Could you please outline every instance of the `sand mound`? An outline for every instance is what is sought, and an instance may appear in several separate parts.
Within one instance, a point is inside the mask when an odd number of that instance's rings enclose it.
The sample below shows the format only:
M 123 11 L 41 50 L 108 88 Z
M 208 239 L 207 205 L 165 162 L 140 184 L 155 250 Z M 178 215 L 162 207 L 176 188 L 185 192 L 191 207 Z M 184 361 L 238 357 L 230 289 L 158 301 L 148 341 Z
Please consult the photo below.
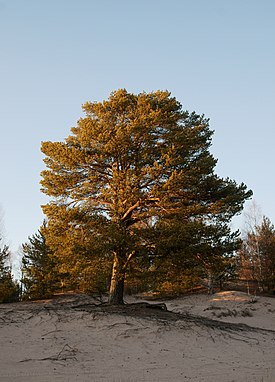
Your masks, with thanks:
M 128 298 L 128 305 L 120 308 L 109 307 L 88 296 L 82 295 L 73 295 L 47 301 L 0 305 L 1 354 L 0 359 L 1 366 L 0 381 L 40 382 L 47 381 L 108 381 L 112 382 L 161 381 L 192 381 L 231 382 L 235 381 L 270 382 L 275 381 L 275 346 L 275 299 L 262 297 L 256 299 L 239 292 L 223 292 L 210 296 L 201 294 L 182 297 L 174 300 L 165 301 L 168 310 L 147 308 L 144 304 L 132 305 L 134 298 Z

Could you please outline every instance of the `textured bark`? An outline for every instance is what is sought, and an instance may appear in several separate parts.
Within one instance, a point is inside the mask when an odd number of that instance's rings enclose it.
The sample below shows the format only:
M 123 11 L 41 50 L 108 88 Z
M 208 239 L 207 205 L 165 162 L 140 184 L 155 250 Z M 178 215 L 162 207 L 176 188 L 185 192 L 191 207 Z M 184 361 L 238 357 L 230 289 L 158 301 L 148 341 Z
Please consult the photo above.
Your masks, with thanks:
M 214 292 L 213 278 L 213 274 L 212 274 L 211 270 L 208 270 L 208 294 L 213 294 Z
M 112 275 L 109 293 L 109 303 L 115 305 L 124 304 L 123 296 L 124 292 L 124 288 L 125 272 L 123 265 L 116 254 L 114 254 L 113 264 Z

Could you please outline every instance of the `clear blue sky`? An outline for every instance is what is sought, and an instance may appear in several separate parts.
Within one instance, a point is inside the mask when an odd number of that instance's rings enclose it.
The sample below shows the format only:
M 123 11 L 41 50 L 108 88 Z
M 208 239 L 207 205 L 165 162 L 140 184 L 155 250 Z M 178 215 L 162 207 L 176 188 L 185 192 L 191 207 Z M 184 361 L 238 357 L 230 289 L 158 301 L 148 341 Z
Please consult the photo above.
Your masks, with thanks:
M 81 105 L 85 102 L 105 99 L 113 89 L 124 88 L 135 93 L 167 88 L 183 105 L 184 109 L 204 114 L 210 118 L 211 127 L 214 131 L 212 151 L 219 161 L 216 170 L 219 175 L 243 182 L 254 191 L 254 197 L 265 215 L 275 222 L 274 190 L 275 124 L 275 1 L 271 0 L 42 0 L 0 0 L 0 34 L 1 48 L 0 71 L 1 175 L 0 204 L 4 213 L 5 237 L 14 251 L 31 235 L 37 231 L 43 219 L 40 207 L 47 199 L 40 192 L 40 172 L 44 167 L 40 150 L 40 142 L 46 140 L 63 140 L 82 115 Z

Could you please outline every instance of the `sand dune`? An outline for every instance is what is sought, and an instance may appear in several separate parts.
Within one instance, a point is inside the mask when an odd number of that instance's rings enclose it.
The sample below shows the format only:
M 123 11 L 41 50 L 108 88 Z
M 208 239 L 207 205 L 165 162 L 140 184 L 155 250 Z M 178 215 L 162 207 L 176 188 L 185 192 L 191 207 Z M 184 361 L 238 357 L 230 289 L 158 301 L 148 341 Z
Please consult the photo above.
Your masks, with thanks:
M 98 301 L 89 296 L 81 295 L 66 296 L 47 301 L 0 305 L 0 337 L 1 345 L 0 366 L 0 381 L 40 382 L 57 381 L 95 381 L 126 382 L 149 381 L 258 382 L 275 382 L 275 299 L 264 297 L 252 298 L 241 292 L 223 292 L 210 296 L 202 294 L 187 296 L 165 302 L 169 312 L 141 307 L 133 307 L 130 303 L 138 301 L 132 297 L 125 300 L 130 304 L 122 308 L 115 308 L 99 305 Z

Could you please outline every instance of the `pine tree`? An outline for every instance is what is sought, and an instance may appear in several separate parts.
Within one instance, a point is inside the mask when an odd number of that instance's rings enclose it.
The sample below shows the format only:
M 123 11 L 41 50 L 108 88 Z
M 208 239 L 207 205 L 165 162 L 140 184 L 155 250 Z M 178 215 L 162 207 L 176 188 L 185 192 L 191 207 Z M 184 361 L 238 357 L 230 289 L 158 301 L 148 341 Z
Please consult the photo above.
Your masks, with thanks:
M 0 250 L 0 303 L 14 302 L 19 300 L 19 287 L 15 281 L 13 279 L 11 272 L 11 267 L 7 264 L 10 257 L 10 253 L 8 245 L 4 245 Z
M 22 282 L 24 285 L 24 290 L 23 297 L 26 298 L 37 299 L 51 296 L 54 291 L 59 288 L 60 283 L 58 277 L 54 260 L 51 255 L 51 251 L 48 245 L 47 245 L 45 236 L 42 231 L 46 229 L 46 223 L 45 221 L 38 232 L 30 237 L 29 238 L 28 242 L 22 245 L 23 252 L 22 265 Z
M 112 262 L 112 272 L 110 284 L 110 303 L 123 303 L 123 294 L 125 278 L 130 264 L 136 262 L 150 264 L 158 246 L 157 231 L 161 236 L 164 231 L 157 228 L 163 225 L 172 225 L 175 218 L 184 226 L 189 222 L 198 221 L 205 225 L 220 223 L 227 224 L 233 216 L 241 211 L 244 201 L 252 195 L 244 184 L 238 185 L 233 181 L 220 178 L 213 173 L 216 162 L 209 150 L 213 133 L 209 128 L 209 120 L 202 116 L 184 111 L 179 102 L 166 91 L 160 91 L 135 95 L 122 89 L 112 93 L 107 101 L 86 103 L 83 108 L 86 116 L 78 121 L 77 127 L 71 129 L 72 134 L 63 142 L 43 142 L 41 150 L 45 155 L 46 170 L 42 172 L 42 191 L 54 199 L 42 208 L 49 219 L 47 239 L 62 264 L 76 266 L 83 257 L 88 257 L 95 262 L 99 259 L 108 265 Z M 185 242 L 181 242 L 181 249 L 185 248 Z

